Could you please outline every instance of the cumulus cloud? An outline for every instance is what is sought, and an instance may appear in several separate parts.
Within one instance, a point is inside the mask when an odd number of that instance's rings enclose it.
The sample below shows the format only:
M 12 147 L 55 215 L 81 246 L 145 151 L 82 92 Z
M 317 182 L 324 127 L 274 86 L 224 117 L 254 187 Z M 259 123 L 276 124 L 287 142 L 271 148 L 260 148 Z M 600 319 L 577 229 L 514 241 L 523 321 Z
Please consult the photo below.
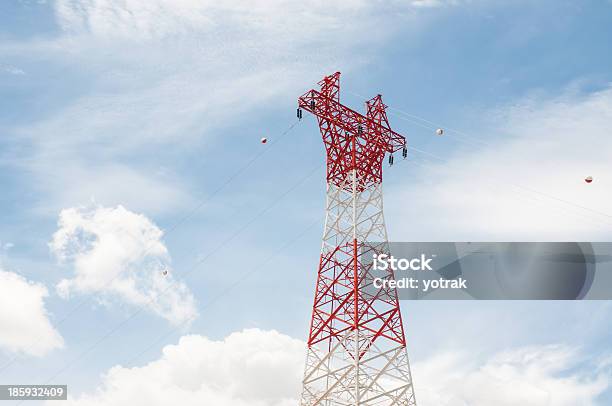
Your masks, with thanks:
M 447 138 L 439 141 L 459 150 L 448 159 L 438 160 L 439 155 L 432 147 L 428 148 L 436 157 L 414 150 L 413 154 L 417 159 L 409 184 L 401 190 L 391 190 L 389 202 L 390 217 L 406 219 L 394 235 L 398 238 L 461 240 L 476 240 L 481 239 L 581 241 L 606 240 L 611 237 L 612 211 L 609 203 L 612 199 L 612 163 L 608 155 L 612 148 L 612 139 L 609 135 L 609 124 L 612 120 L 612 87 L 600 91 L 584 95 L 568 94 L 552 99 L 534 97 L 483 115 L 489 118 L 483 122 L 480 137 L 485 143 L 468 139 L 471 144 L 466 148 L 452 142 L 451 137 L 464 137 L 449 130 Z M 584 181 L 586 176 L 594 176 L 594 182 L 588 186 Z M 412 230 L 419 230 L 420 236 L 411 236 Z M 405 201 L 410 201 L 411 210 L 406 210 Z M 495 138 L 490 140 L 485 134 L 494 134 Z
M 187 286 L 173 277 L 169 253 L 162 240 L 163 233 L 153 222 L 143 215 L 129 211 L 122 206 L 110 207 L 93 206 L 89 208 L 81 207 L 62 210 L 59 217 L 58 228 L 49 244 L 51 251 L 61 262 L 71 265 L 74 273 L 72 279 L 64 279 L 57 284 L 57 292 L 66 299 L 74 292 L 97 295 L 101 299 L 116 298 L 130 304 L 142 306 L 173 323 L 177 324 L 194 319 L 197 315 L 195 300 Z
M 45 299 L 48 295 L 48 290 L 44 285 L 30 281 L 15 273 L 0 269 L 0 348 L 12 352 L 30 355 L 41 356 L 52 350 L 63 347 L 63 339 L 60 334 L 53 326 L 49 318 L 48 312 L 45 306 Z
M 274 331 L 262 331 L 254 328 L 231 334 L 222 341 L 214 341 L 198 335 L 183 336 L 176 345 L 165 346 L 161 358 L 142 367 L 131 368 L 116 366 L 106 373 L 100 386 L 95 392 L 71 398 L 66 404 L 84 406 L 148 406 L 176 404 L 187 406 L 211 405 L 220 406 L 288 406 L 297 404 L 296 396 L 299 392 L 305 352 L 305 343 Z
M 214 341 L 198 335 L 183 336 L 178 344 L 165 347 L 161 358 L 142 367 L 130 368 L 119 366 L 110 369 L 96 391 L 71 398 L 68 403 L 81 406 L 151 406 L 172 404 L 191 405 L 246 406 L 275 406 L 296 405 L 300 393 L 305 353 L 305 343 L 274 331 L 251 329 L 231 334 L 222 341 Z M 595 398 L 610 385 L 603 370 L 595 374 L 574 368 L 579 364 L 580 355 L 570 347 L 552 346 L 527 347 L 494 354 L 484 360 L 477 360 L 474 354 L 444 352 L 415 364 L 413 369 L 419 405 L 426 406 L 479 406 L 528 404 L 534 406 L 552 406 L 595 405 Z

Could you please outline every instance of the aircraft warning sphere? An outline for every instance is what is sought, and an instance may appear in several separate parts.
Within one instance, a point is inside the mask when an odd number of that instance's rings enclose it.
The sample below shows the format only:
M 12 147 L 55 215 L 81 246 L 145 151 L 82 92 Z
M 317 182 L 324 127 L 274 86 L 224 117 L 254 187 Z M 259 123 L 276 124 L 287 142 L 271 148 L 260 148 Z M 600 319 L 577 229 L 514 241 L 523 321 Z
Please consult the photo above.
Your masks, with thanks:
M 591 183 L 593 180 L 592 176 L 588 176 L 585 178 L 585 182 L 587 183 Z
M 268 143 L 267 142 L 267 138 L 263 137 L 261 139 L 261 143 L 264 144 Z
M 444 129 L 440 128 L 439 127 L 436 131 L 436 133 L 438 136 L 442 136 L 444 133 Z

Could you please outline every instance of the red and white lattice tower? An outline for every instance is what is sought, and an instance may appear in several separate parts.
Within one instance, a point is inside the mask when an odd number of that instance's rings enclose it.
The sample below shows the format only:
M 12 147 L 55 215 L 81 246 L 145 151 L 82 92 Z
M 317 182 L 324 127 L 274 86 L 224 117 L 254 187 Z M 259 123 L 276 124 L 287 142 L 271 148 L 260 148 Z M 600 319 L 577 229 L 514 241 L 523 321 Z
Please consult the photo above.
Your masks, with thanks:
M 366 116 L 340 104 L 340 73 L 336 72 L 319 82 L 320 90 L 311 90 L 299 98 L 299 107 L 314 114 L 317 118 L 327 154 L 327 194 L 326 217 L 308 344 L 308 350 L 300 406 L 324 405 L 416 405 L 398 297 L 396 289 L 365 289 L 371 280 L 372 255 L 388 251 L 387 234 L 384 222 L 382 192 L 382 169 L 385 156 L 406 147 L 405 138 L 390 129 L 381 95 L 366 102 Z

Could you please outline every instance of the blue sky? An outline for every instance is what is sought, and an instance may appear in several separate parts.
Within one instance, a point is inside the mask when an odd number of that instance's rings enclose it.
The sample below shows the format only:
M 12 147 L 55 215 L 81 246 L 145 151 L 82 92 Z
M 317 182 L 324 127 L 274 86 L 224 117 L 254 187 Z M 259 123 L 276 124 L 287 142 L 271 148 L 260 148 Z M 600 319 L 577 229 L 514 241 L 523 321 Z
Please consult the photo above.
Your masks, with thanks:
M 383 93 L 392 127 L 407 136 L 410 158 L 385 171 L 385 213 L 391 240 L 611 240 L 612 188 L 609 127 L 612 116 L 612 58 L 608 39 L 612 34 L 612 4 L 608 1 L 494 1 L 431 0 L 377 3 L 345 0 L 334 5 L 275 0 L 267 3 L 150 0 L 56 1 L 22 1 L 0 4 L 0 265 L 9 294 L 23 288 L 23 299 L 15 293 L 0 320 L 13 324 L 17 316 L 34 320 L 18 335 L 0 340 L 0 382 L 68 382 L 75 404 L 117 404 L 108 372 L 113 366 L 141 367 L 123 372 L 135 380 L 173 346 L 186 334 L 216 342 L 250 328 L 283 333 L 281 340 L 303 340 L 307 329 L 324 216 L 324 152 L 315 122 L 310 116 L 282 135 L 295 121 L 296 98 L 328 73 L 342 71 L 342 102 L 361 110 L 364 98 Z M 562 360 L 535 373 L 547 388 L 569 387 L 564 399 L 550 404 L 607 404 L 611 401 L 609 302 L 465 302 L 402 303 L 418 391 L 420 371 L 424 404 L 488 404 L 461 391 L 452 376 L 438 379 L 454 394 L 439 398 L 432 377 L 457 365 L 474 382 L 489 382 L 479 371 L 494 369 L 504 351 L 520 357 L 525 348 L 545 359 Z M 229 394 L 203 391 L 192 397 L 219 404 L 283 405 L 289 393 L 241 404 L 243 392 Z M 473 369 L 444 354 L 469 355 Z M 170 269 L 170 288 L 158 279 L 162 269 Z M 517 366 L 516 385 L 528 381 Z M 445 138 L 433 135 L 437 127 L 447 128 Z M 102 283 L 115 275 L 118 283 L 110 287 Z M 263 336 L 242 334 L 250 343 Z M 587 187 L 582 179 L 590 175 L 596 180 Z M 143 304 L 143 297 L 153 297 L 153 306 Z M 282 368 L 269 374 L 292 375 Z

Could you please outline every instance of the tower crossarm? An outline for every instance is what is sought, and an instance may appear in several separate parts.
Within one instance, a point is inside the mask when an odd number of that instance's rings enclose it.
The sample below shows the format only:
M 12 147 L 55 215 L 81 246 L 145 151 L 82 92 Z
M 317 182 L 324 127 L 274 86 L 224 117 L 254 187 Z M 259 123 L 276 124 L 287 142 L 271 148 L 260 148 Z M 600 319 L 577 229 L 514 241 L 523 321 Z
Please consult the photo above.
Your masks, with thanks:
M 369 142 L 378 144 L 386 153 L 393 153 L 405 147 L 406 143 L 405 137 L 389 128 L 387 124 L 376 122 L 375 119 L 365 116 L 342 104 L 337 100 L 330 97 L 319 91 L 313 89 L 301 96 L 298 100 L 299 107 L 317 116 L 319 120 L 323 120 L 345 131 L 347 136 L 367 137 Z M 367 102 L 368 103 L 380 98 L 380 95 Z
M 346 180 L 355 172 L 358 183 L 355 189 L 359 192 L 382 182 L 382 166 L 384 158 L 387 153 L 391 154 L 403 148 L 406 155 L 406 141 L 405 137 L 391 129 L 386 115 L 386 107 L 380 94 L 366 102 L 366 115 L 362 114 L 340 103 L 340 72 L 325 77 L 319 84 L 320 90 L 312 89 L 298 98 L 298 105 L 300 109 L 305 110 L 316 116 L 327 154 L 327 182 L 336 186 L 349 185 Z

